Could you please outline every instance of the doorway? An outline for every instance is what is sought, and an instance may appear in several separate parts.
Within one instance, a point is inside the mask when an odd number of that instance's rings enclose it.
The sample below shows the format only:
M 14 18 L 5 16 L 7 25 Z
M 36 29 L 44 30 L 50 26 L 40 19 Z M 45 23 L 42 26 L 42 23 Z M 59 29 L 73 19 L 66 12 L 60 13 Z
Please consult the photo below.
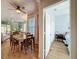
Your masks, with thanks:
M 44 28 L 43 33 L 44 31 L 44 58 L 46 59 L 49 54 L 50 56 L 50 50 L 53 50 L 51 49 L 51 45 L 54 50 L 56 50 L 55 47 L 52 46 L 53 45 L 54 45 L 55 41 L 58 42 L 57 44 L 60 42 L 61 42 L 65 45 L 61 46 L 61 47 L 65 46 L 68 57 L 69 58 L 70 58 L 71 52 L 71 34 L 70 19 L 70 1 L 61 1 L 63 2 L 58 2 L 57 4 L 49 6 L 43 9 L 43 19 L 44 23 L 43 28 Z M 57 39 L 56 35 L 60 35 L 58 36 L 62 35 L 64 37 L 62 41 L 62 37 L 60 41 L 60 39 L 60 38 Z M 57 57 L 60 58 L 62 57 Z M 53 52 L 52 54 L 54 54 Z M 58 53 L 57 54 L 58 56 Z

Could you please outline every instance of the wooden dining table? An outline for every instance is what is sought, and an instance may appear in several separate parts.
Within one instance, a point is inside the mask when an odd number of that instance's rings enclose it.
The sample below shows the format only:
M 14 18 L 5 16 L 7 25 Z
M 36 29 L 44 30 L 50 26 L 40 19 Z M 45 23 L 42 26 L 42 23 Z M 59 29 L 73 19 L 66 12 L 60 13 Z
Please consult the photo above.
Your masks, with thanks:
M 26 40 L 26 36 L 23 32 L 22 34 L 17 34 L 13 35 L 14 38 L 19 41 L 20 44 L 25 38 Z
M 28 38 L 25 33 L 19 33 L 21 34 L 17 34 L 13 35 L 14 38 L 19 41 L 19 46 L 21 43 L 22 42 L 26 39 L 31 37 L 31 34 L 28 35 Z M 35 40 L 33 35 L 32 39 L 32 43 L 34 47 L 35 50 Z

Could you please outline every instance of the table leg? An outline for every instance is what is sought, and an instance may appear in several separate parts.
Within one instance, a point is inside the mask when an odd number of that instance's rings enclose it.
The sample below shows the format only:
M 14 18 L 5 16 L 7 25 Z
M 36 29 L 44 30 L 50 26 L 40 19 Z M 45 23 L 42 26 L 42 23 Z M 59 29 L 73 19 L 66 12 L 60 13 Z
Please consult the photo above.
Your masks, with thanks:
M 33 47 L 35 51 L 35 39 L 33 37 Z

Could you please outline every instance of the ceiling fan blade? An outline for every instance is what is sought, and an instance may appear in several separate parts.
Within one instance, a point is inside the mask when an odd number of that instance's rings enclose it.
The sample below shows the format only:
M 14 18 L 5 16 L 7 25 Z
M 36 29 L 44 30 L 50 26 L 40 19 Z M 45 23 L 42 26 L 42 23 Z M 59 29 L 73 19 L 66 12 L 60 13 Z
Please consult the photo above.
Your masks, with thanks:
M 15 3 L 17 2 L 12 1 L 8 3 L 16 9 L 18 5 L 20 8 L 19 4 Z
M 9 2 L 9 3 L 12 7 L 16 9 L 16 5 L 12 4 L 14 3 Z
M 15 9 L 7 9 L 10 10 L 17 10 Z
M 26 12 L 20 9 L 21 12 L 25 14 L 26 14 Z
M 15 2 L 12 1 L 8 3 L 13 7 L 14 8 L 16 9 L 8 9 L 11 10 L 18 10 L 25 14 L 27 13 L 22 9 L 25 9 L 25 7 L 21 7 L 20 5 Z

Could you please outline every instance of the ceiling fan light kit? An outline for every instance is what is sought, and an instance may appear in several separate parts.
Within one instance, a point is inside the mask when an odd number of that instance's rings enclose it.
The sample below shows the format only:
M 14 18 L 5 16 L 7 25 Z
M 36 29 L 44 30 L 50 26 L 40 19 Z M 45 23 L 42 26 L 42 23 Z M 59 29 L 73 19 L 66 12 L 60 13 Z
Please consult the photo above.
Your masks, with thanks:
M 14 11 L 15 9 L 17 13 L 22 13 L 26 14 L 26 13 L 25 10 L 24 12 L 25 8 L 23 5 L 22 7 L 18 4 L 14 2 L 9 2 L 9 4 L 15 8 Z
M 16 11 L 17 13 L 21 13 L 21 11 L 17 9 Z

